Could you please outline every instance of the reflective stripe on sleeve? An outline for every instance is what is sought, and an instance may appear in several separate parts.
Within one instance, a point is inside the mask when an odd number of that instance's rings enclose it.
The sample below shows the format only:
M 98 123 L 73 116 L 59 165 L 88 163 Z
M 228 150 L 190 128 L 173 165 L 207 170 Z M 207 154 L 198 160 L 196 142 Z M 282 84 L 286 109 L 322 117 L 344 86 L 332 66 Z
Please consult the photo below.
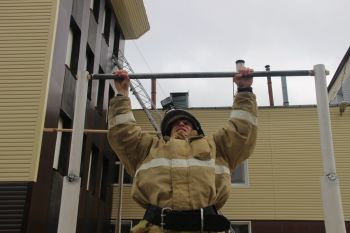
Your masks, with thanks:
M 137 170 L 135 176 L 136 176 L 138 172 L 142 170 L 146 170 L 162 166 L 163 167 L 173 168 L 177 168 L 202 167 L 206 167 L 215 169 L 215 173 L 217 174 L 221 174 L 226 173 L 230 174 L 229 168 L 222 165 L 216 165 L 214 159 L 203 161 L 204 160 L 192 159 L 172 159 L 162 158 L 158 158 L 150 161 L 141 165 Z
M 232 110 L 231 113 L 230 117 L 233 118 L 245 120 L 254 125 L 257 126 L 257 117 L 252 114 L 249 112 L 242 110 Z
M 132 112 L 127 112 L 129 113 L 121 114 L 117 115 L 108 121 L 108 127 L 109 129 L 113 127 L 118 125 L 127 123 L 136 122 L 136 121 Z
M 230 171 L 228 167 L 223 165 L 217 165 L 216 163 L 215 168 L 215 173 L 218 174 L 223 174 L 227 173 L 225 174 L 230 174 Z

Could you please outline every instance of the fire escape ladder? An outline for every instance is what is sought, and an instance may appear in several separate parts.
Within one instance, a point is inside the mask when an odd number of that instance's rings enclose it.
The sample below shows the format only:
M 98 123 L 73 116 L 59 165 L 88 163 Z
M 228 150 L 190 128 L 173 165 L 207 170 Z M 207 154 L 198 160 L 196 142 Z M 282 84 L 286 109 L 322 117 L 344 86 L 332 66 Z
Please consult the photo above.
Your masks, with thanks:
M 160 137 L 161 136 L 161 132 L 160 125 L 162 118 L 163 117 L 161 112 L 157 110 L 156 106 L 153 104 L 151 99 L 139 79 L 130 79 L 130 88 L 132 92 L 138 101 L 145 113 L 150 122 L 156 131 L 158 136 Z M 121 51 L 120 50 L 117 58 L 113 53 L 112 60 L 113 65 L 118 67 L 118 69 L 123 69 L 127 71 L 129 72 L 127 73 L 134 73 L 134 72 L 131 66 Z

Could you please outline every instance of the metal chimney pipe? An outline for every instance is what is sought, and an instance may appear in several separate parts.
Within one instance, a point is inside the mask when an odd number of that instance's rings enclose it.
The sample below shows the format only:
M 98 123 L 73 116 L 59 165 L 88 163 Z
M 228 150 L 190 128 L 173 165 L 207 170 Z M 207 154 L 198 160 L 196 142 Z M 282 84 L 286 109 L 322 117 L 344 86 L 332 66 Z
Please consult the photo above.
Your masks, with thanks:
M 283 106 L 289 106 L 288 93 L 286 78 L 286 76 L 281 76 L 282 93 L 283 95 Z
M 273 96 L 272 85 L 271 76 L 268 75 L 267 78 L 268 91 L 269 97 L 270 107 L 274 107 L 274 101 Z M 266 71 L 270 71 L 270 65 L 266 65 L 265 67 Z

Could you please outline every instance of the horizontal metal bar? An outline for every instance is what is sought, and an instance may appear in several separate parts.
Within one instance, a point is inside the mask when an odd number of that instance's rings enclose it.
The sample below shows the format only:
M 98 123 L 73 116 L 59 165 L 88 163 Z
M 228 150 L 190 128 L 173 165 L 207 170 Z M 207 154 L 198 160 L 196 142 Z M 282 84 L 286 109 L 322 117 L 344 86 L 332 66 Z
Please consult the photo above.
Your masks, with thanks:
M 68 133 L 72 133 L 73 129 L 61 128 L 45 128 L 44 127 L 43 132 L 55 133 L 59 132 Z M 84 133 L 101 133 L 105 134 L 108 133 L 108 130 L 106 129 L 84 129 Z M 145 132 L 156 135 L 155 134 L 157 133 L 154 131 L 145 131 Z
M 188 78 L 224 78 L 233 77 L 238 72 L 189 72 L 185 73 L 147 73 L 129 74 L 130 79 L 165 79 Z M 251 76 L 255 77 L 290 76 L 314 76 L 313 70 L 293 70 L 289 71 L 261 71 L 253 72 Z M 119 79 L 117 76 L 110 74 L 93 74 L 91 79 Z M 329 74 L 328 70 L 325 74 Z

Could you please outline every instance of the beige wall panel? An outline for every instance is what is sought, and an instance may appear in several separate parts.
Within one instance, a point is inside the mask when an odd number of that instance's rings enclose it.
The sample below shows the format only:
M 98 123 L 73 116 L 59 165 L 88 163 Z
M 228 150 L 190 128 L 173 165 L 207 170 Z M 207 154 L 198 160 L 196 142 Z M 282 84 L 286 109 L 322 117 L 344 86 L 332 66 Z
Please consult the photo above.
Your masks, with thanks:
M 43 126 L 46 108 L 47 90 L 50 75 L 52 51 L 54 40 L 54 32 L 56 23 L 57 1 L 53 0 L 1 0 L 0 3 L 0 181 L 35 181 L 37 173 L 42 137 Z
M 123 191 L 123 195 L 122 212 L 123 219 L 140 219 L 143 217 L 144 211 L 132 198 L 131 195 L 131 188 L 130 186 L 126 186 Z M 114 219 L 116 218 L 117 214 L 119 198 L 119 186 L 114 186 L 113 191 L 113 196 L 111 218 Z
M 248 161 L 249 177 L 249 187 L 233 187 L 230 198 L 224 207 L 223 212 L 228 218 L 236 220 L 323 220 L 323 209 L 320 191 L 320 178 L 323 174 L 323 166 L 320 145 L 317 110 L 314 106 L 309 107 L 267 108 L 259 108 L 259 129 L 257 145 L 254 153 Z M 331 114 L 333 135 L 337 170 L 337 174 L 340 178 L 341 190 L 345 219 L 350 221 L 350 158 L 349 154 L 350 144 L 350 112 L 346 112 L 340 117 L 338 107 L 330 108 Z M 213 133 L 219 126 L 224 124 L 231 110 L 227 108 L 193 109 L 191 111 L 200 121 L 206 134 Z M 127 188 L 124 193 L 124 205 L 123 214 L 124 218 L 136 218 L 143 215 L 143 210 L 136 205 L 128 195 Z M 135 110 L 134 114 L 139 125 L 145 130 L 153 130 L 142 110 Z

